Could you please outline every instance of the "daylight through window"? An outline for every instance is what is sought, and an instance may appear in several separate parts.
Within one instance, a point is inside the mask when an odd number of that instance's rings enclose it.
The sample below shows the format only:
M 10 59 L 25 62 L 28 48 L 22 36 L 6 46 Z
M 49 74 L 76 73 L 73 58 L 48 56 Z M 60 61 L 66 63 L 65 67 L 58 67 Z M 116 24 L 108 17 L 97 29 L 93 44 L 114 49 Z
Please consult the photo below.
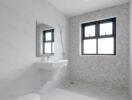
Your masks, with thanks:
M 50 29 L 50 30 L 43 31 L 43 54 L 54 54 L 54 29 Z
M 82 55 L 115 55 L 116 53 L 116 18 L 111 18 L 109 19 L 102 20 L 86 23 L 82 24 L 82 34 L 81 39 L 82 37 L 81 42 L 81 51 Z

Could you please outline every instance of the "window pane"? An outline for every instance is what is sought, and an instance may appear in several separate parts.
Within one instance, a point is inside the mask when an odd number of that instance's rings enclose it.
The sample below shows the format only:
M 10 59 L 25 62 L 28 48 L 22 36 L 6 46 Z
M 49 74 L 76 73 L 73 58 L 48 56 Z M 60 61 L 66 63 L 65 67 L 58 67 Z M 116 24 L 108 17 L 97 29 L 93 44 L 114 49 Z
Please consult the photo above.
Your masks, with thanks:
M 53 47 L 53 54 L 55 52 L 54 49 L 54 42 L 52 43 Z
M 95 25 L 90 25 L 92 26 L 86 26 L 85 29 L 85 37 L 90 37 L 95 36 Z
M 100 38 L 102 39 L 98 39 L 98 53 L 101 54 L 114 54 L 114 38 Z
M 84 49 L 83 47 L 84 51 L 83 53 L 86 54 L 96 54 L 96 39 L 92 39 L 88 40 L 84 40 Z
M 51 53 L 51 43 L 45 43 L 45 53 Z
M 50 32 L 46 32 L 45 35 L 45 40 L 47 41 L 51 41 L 52 39 L 52 33 Z
M 113 28 L 112 25 L 113 25 L 112 22 L 107 22 L 109 23 L 104 23 L 100 24 L 100 35 L 111 35 L 112 33 Z

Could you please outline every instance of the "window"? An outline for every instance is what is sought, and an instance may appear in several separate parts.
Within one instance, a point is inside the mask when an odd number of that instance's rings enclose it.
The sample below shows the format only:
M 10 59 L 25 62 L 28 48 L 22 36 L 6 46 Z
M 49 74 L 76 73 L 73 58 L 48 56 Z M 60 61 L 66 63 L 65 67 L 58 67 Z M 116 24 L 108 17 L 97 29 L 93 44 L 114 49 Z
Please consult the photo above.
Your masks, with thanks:
M 93 22 L 87 23 L 82 24 L 81 28 L 82 28 L 81 45 L 81 51 L 82 55 L 115 55 L 116 53 L 116 18 L 111 18 L 109 19 L 101 20 Z
M 50 30 L 43 31 L 43 54 L 54 54 L 54 29 L 50 29 Z

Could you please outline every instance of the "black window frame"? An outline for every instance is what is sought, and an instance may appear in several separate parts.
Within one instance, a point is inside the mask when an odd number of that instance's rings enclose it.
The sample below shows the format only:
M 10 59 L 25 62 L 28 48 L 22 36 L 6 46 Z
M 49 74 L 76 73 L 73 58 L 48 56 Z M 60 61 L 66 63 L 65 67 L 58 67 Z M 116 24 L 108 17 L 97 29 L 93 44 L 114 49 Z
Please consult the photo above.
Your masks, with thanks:
M 54 47 L 53 48 L 54 38 L 54 29 L 50 29 L 48 30 L 44 30 L 43 33 L 43 54 L 49 54 L 54 55 L 53 49 Z M 45 43 L 51 43 L 51 53 L 45 53 Z M 46 34 L 47 32 L 51 32 L 51 40 L 48 40 L 47 42 L 46 38 Z
M 81 24 L 81 55 L 116 55 L 116 17 L 112 18 L 101 20 L 96 21 L 92 22 L 85 23 Z M 98 39 L 103 38 L 109 38 L 112 37 L 114 38 L 114 44 L 113 48 L 114 52 L 113 54 L 99 54 L 98 51 Z M 89 54 L 84 53 L 84 40 L 88 40 L 89 39 L 96 39 L 96 53 L 94 54 L 87 53 Z M 107 22 L 112 22 L 113 23 L 112 27 L 113 26 L 112 30 L 112 34 L 108 35 L 100 35 L 100 27 L 99 29 L 100 25 L 100 24 L 105 23 L 109 23 Z M 85 37 L 85 27 L 88 26 L 92 26 L 90 25 L 95 25 L 95 36 L 93 36 Z

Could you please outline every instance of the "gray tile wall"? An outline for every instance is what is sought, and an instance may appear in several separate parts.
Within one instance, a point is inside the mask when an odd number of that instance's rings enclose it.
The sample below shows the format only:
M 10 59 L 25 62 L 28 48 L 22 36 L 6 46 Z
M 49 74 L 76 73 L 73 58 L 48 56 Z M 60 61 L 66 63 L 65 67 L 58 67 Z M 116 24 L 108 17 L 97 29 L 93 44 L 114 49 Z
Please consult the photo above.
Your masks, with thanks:
M 106 85 L 110 87 L 128 87 L 129 75 L 129 4 L 123 4 L 118 6 L 117 6 L 100 10 L 85 14 L 77 16 L 70 18 L 70 63 L 70 79 L 75 80 L 83 81 L 94 84 L 102 85 Z M 80 30 L 81 23 L 89 22 L 98 20 L 103 19 L 110 18 L 112 17 L 116 17 L 117 23 L 116 21 L 117 26 L 116 31 L 116 50 L 117 54 L 116 56 L 108 55 L 90 55 L 84 56 L 80 55 L 80 40 L 81 28 Z

